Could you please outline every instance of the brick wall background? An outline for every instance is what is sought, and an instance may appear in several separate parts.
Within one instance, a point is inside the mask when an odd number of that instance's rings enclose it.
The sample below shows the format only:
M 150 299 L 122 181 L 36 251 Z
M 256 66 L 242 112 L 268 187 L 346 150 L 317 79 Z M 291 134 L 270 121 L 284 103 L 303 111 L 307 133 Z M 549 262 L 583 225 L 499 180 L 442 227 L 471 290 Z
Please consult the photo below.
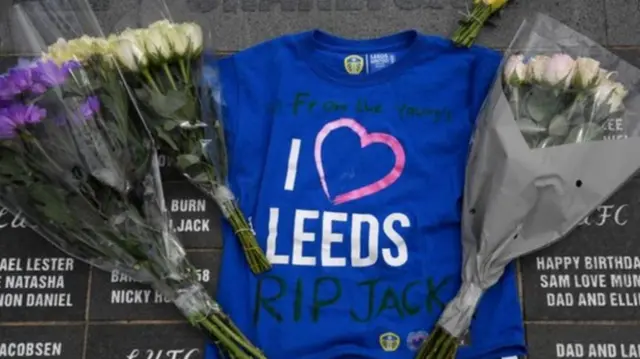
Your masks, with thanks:
M 198 333 L 189 329 L 173 307 L 147 288 L 90 268 L 78 261 L 70 260 L 35 235 L 20 219 L 0 210 L 0 358 L 27 358 L 43 356 L 68 359 L 202 359 L 202 341 Z M 640 217 L 640 179 L 636 179 L 623 188 L 562 243 L 520 261 L 519 266 L 522 299 L 531 359 L 574 358 L 640 358 L 640 244 L 637 224 Z M 452 32 L 467 0 L 172 0 L 169 8 L 176 20 L 195 19 L 214 28 L 217 47 L 225 52 L 232 52 L 281 34 L 317 27 L 349 37 L 370 37 L 410 28 L 446 35 Z M 630 62 L 640 66 L 640 0 L 517 0 L 499 22 L 500 28 L 484 30 L 479 43 L 498 48 L 506 47 L 523 17 L 535 11 L 545 12 L 604 44 Z M 201 202 L 197 192 L 172 176 L 167 176 L 166 195 L 177 226 L 193 224 L 184 234 L 184 243 L 206 286 L 214 291 L 220 247 L 216 208 L 210 201 Z M 90 0 L 104 31 L 108 32 L 148 22 L 155 7 L 155 0 Z M 0 68 L 10 65 L 16 56 L 26 51 L 21 34 L 12 29 L 11 0 L 0 0 Z M 33 275 L 49 276 L 51 282 L 46 289 L 31 288 L 31 283 L 20 280 Z M 180 212 L 179 204 L 194 200 L 204 211 Z

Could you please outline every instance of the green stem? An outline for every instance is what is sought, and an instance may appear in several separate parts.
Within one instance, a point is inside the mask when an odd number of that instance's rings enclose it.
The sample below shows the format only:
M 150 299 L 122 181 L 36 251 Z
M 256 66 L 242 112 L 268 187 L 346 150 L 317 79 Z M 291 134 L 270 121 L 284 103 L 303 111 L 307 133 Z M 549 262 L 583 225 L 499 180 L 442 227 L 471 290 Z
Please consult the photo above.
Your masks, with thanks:
M 179 65 L 184 81 L 184 83 L 190 83 L 190 79 L 188 74 L 184 59 L 182 59 L 179 61 Z
M 217 326 L 224 332 L 223 335 L 225 334 L 234 341 L 244 347 L 245 350 L 256 359 L 266 359 L 262 353 L 250 343 L 244 340 L 236 335 L 233 330 L 226 326 L 225 322 L 218 317 L 214 314 L 209 317 L 212 323 L 213 323 Z
M 177 91 L 177 87 L 172 74 L 167 64 L 168 63 L 163 63 L 163 65 L 162 66 L 168 79 L 171 84 L 172 88 Z
M 241 350 L 241 349 L 236 346 L 234 342 L 223 334 L 220 328 L 207 318 L 207 319 L 198 323 L 203 327 L 215 338 L 221 342 L 225 350 L 229 351 L 234 356 L 240 359 L 252 359 Z
M 462 26 L 457 29 L 453 36 L 453 41 L 462 46 L 470 47 L 479 33 L 479 31 L 484 25 L 492 13 L 491 7 L 483 4 L 481 4 L 474 7 L 467 20 L 467 24 Z
M 161 93 L 163 93 L 162 92 L 147 69 L 146 68 L 142 70 L 142 73 L 145 78 L 149 84 L 153 87 L 156 92 Z

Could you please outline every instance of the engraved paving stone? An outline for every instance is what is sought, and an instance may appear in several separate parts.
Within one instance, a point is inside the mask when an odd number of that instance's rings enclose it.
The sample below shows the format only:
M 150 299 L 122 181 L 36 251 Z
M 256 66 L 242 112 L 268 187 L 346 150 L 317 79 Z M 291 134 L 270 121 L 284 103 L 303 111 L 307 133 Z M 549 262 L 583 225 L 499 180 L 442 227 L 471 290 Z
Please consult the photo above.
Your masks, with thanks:
M 608 201 L 582 222 L 580 226 L 563 241 L 547 249 L 524 258 L 522 262 L 523 284 L 523 294 L 525 317 L 529 320 L 621 320 L 640 319 L 640 243 L 637 236 L 640 230 L 640 177 L 636 177 L 626 185 Z
M 182 316 L 172 303 L 159 293 L 153 290 L 149 285 L 135 282 L 130 278 L 117 272 L 109 273 L 94 270 L 92 278 L 90 316 L 90 321 L 109 320 L 183 320 Z M 219 252 L 209 251 L 207 252 L 194 252 L 188 253 L 188 258 L 198 271 L 200 281 L 208 292 L 214 294 L 218 272 Z
M 162 325 L 90 325 L 89 329 L 87 351 L 86 358 L 97 359 L 111 359 L 115 358 L 138 359 L 203 359 L 204 340 L 202 334 L 187 324 L 164 324 Z
M 76 325 L 24 326 L 20 327 L 16 326 L 0 326 L 0 358 L 37 358 L 78 359 L 82 358 L 83 344 L 84 334 L 85 328 L 84 324 Z
M 167 209 L 171 212 L 171 226 L 178 234 L 186 249 L 193 248 L 221 248 L 220 213 L 215 202 L 206 197 L 204 193 L 185 181 L 172 181 L 170 182 L 165 182 L 164 191 Z
M 640 358 L 640 325 L 627 325 L 579 324 L 569 325 L 527 324 L 527 339 L 529 352 L 528 359 L 549 359 L 582 358 L 633 359 Z
M 56 320 L 79 321 L 84 319 L 88 281 L 89 267 L 79 260 L 69 257 L 30 229 L 21 216 L 14 217 L 4 208 L 0 207 L 0 322 L 31 321 L 52 321 Z

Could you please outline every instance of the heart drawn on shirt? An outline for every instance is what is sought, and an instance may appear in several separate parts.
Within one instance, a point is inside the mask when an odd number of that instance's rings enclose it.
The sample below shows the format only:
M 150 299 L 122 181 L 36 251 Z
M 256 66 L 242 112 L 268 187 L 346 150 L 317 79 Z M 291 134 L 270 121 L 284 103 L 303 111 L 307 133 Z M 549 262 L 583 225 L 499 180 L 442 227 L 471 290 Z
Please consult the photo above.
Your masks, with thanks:
M 361 149 L 373 144 L 384 144 L 392 150 L 395 158 L 395 163 L 389 172 L 382 178 L 372 183 L 345 193 L 336 195 L 332 202 L 336 205 L 359 199 L 376 193 L 388 187 L 398 180 L 404 169 L 406 161 L 405 153 L 403 147 L 397 139 L 391 135 L 383 133 L 368 133 L 366 129 L 354 119 L 346 118 L 342 118 L 328 123 L 318 132 L 315 142 L 314 154 L 317 172 L 318 172 L 323 190 L 328 199 L 331 200 L 331 196 L 329 190 L 326 180 L 322 157 L 322 147 L 325 140 L 333 130 L 346 127 L 350 129 L 358 135 L 360 139 Z

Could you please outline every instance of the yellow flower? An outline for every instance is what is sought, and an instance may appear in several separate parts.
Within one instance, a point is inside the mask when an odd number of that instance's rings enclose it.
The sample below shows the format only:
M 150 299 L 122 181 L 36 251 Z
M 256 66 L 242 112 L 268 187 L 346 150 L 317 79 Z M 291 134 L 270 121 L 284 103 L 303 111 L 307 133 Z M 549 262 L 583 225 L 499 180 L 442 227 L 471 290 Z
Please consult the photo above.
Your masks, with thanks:
M 48 47 L 47 52 L 42 57 L 52 60 L 58 64 L 62 64 L 68 61 L 72 60 L 76 60 L 75 54 L 71 47 L 69 46 L 69 42 L 62 38 L 59 38 L 56 42 Z
M 496 11 L 504 7 L 509 0 L 474 0 L 474 5 L 479 5 L 477 4 L 483 3 L 483 4 L 491 7 L 492 11 Z

